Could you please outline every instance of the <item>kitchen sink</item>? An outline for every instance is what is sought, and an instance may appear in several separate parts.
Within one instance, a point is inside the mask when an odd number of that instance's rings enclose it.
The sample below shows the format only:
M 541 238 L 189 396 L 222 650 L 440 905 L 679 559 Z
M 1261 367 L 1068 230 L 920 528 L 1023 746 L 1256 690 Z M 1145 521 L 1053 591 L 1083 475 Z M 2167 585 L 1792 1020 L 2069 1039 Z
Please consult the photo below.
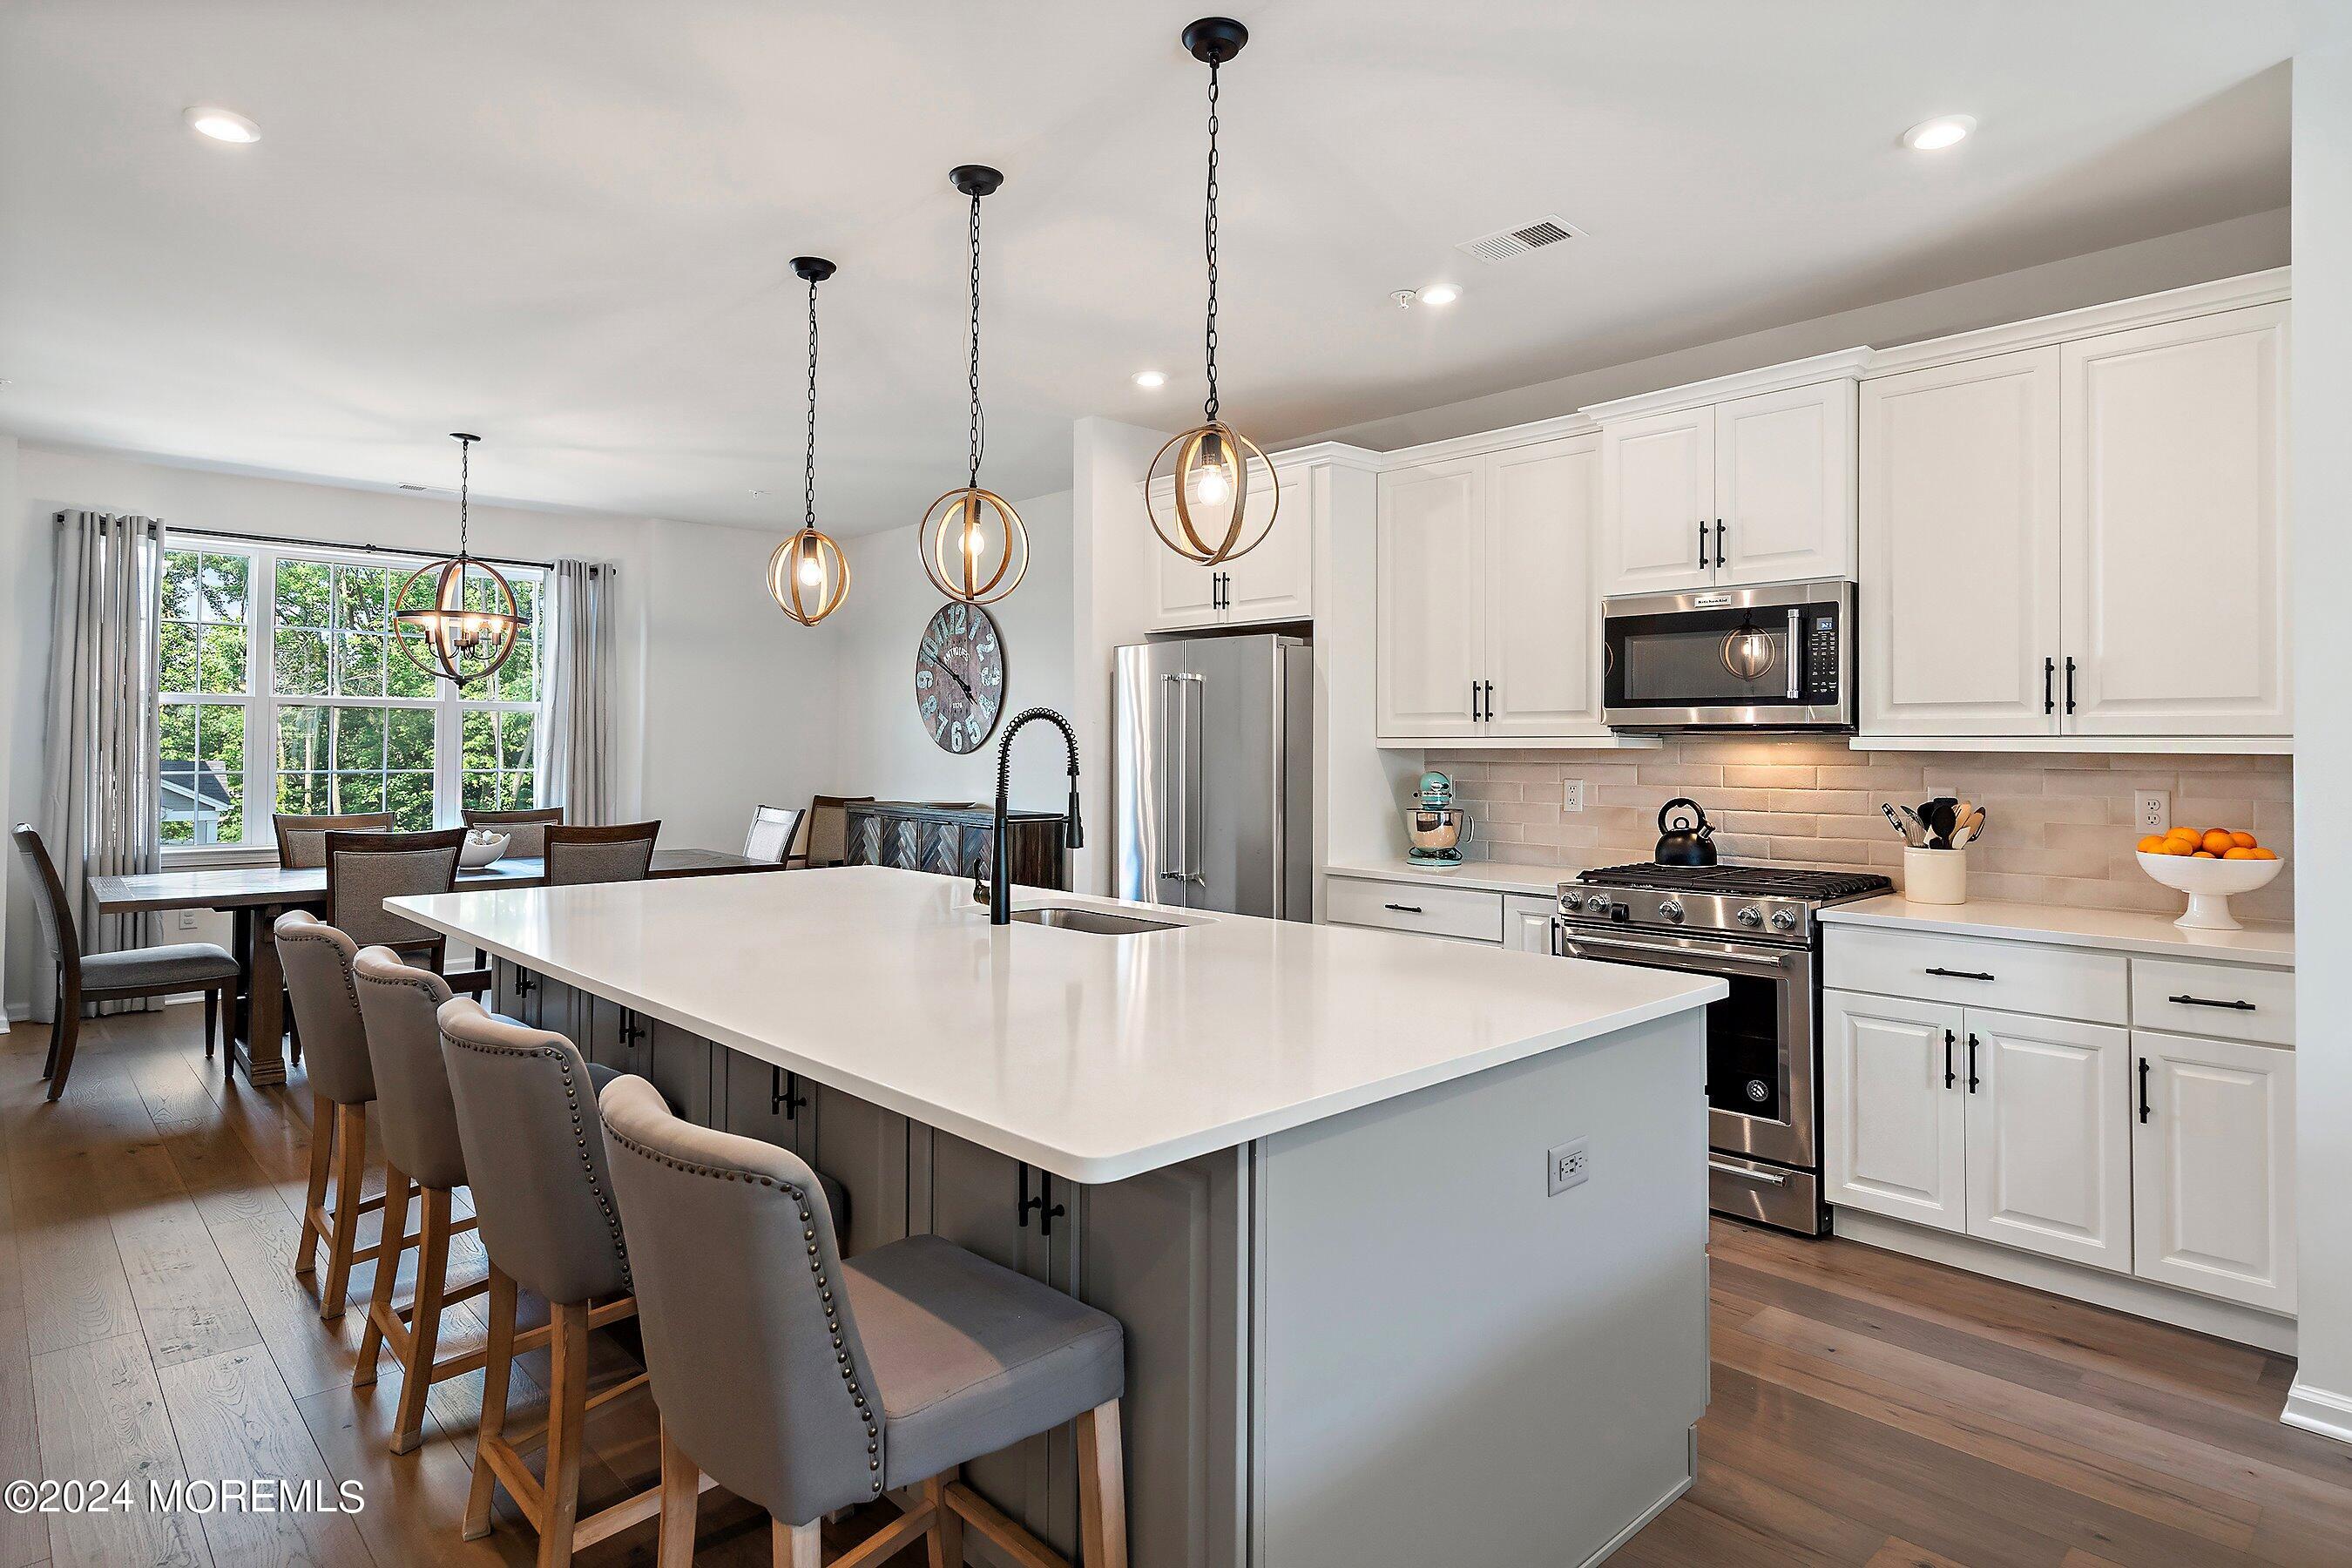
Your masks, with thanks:
M 1083 907 L 1049 906 L 1014 910 L 1011 916 L 1015 921 L 1096 934 L 1128 935 L 1178 929 L 1181 922 L 1153 920 Z

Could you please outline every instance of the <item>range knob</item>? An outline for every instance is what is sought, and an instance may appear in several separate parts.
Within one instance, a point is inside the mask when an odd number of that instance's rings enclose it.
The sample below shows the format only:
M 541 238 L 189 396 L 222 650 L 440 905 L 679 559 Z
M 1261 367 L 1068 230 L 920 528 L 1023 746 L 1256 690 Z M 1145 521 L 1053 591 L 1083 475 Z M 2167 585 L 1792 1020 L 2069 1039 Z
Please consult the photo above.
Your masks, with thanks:
M 1583 906 L 1583 899 L 1580 894 L 1570 892 L 1559 894 L 1560 906 L 1564 911 L 1572 913 L 1580 911 Z
M 1763 918 L 1759 911 L 1753 906 L 1743 906 L 1736 911 L 1736 918 L 1742 926 L 1752 928 L 1759 927 L 1762 923 Z
M 1795 911 L 1784 909 L 1777 911 L 1771 916 L 1770 923 L 1777 930 L 1784 932 L 1793 931 L 1799 923 Z
M 1685 919 L 1685 910 L 1679 901 L 1672 899 L 1668 899 L 1661 901 L 1657 908 L 1658 914 L 1668 921 L 1680 924 Z

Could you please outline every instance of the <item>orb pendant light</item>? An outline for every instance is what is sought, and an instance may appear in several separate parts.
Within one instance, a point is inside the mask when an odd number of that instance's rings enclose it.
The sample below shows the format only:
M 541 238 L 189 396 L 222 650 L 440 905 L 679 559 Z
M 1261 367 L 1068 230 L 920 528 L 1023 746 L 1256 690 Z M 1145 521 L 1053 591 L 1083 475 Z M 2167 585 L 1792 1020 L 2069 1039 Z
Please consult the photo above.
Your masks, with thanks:
M 1177 553 L 1203 565 L 1234 560 L 1261 543 L 1272 528 L 1279 505 L 1279 480 L 1257 446 L 1221 419 L 1218 381 L 1218 236 L 1220 68 L 1239 54 L 1248 38 L 1247 28 L 1231 18 L 1209 17 L 1193 22 L 1181 35 L 1185 49 L 1209 67 L 1208 148 L 1204 232 L 1208 285 L 1204 341 L 1207 384 L 1203 424 L 1172 437 L 1154 458 L 1145 487 L 1147 510 L 1160 541 Z
M 403 653 L 421 672 L 463 687 L 496 674 L 509 656 L 524 623 L 511 585 L 492 565 L 468 553 L 470 446 L 481 438 L 470 433 L 451 433 L 461 444 L 460 549 L 456 556 L 426 564 L 404 580 L 394 598 L 394 635 Z
M 970 198 L 969 466 L 967 484 L 940 496 L 928 509 L 917 536 L 926 572 L 936 589 L 950 600 L 984 605 L 1008 596 L 1021 583 L 1028 563 L 1028 542 L 1025 526 L 1012 504 L 978 483 L 986 431 L 980 390 L 981 201 L 1003 184 L 1002 173 L 982 165 L 960 165 L 949 173 L 951 185 Z
M 793 268 L 809 285 L 806 448 L 804 461 L 804 519 L 803 527 L 782 542 L 772 555 L 767 574 L 770 595 L 783 613 L 803 626 L 814 626 L 839 607 L 848 592 L 850 574 L 846 559 L 835 541 L 816 528 L 814 504 L 818 349 L 816 286 L 836 271 L 833 262 L 811 256 L 793 258 Z

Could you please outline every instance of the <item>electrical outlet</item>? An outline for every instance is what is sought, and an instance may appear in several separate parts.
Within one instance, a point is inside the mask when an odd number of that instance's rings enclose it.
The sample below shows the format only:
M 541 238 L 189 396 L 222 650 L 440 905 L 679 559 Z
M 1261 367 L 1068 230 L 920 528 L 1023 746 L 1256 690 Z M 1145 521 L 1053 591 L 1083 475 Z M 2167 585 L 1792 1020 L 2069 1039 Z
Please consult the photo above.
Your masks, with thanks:
M 2143 833 L 2162 833 L 2171 826 L 2168 792 L 2157 790 L 2135 792 L 2135 822 Z
M 197 911 L 192 910 L 180 910 L 177 916 L 177 929 L 184 931 L 195 930 L 198 922 Z
M 1547 1181 L 1548 1195 L 1557 1195 L 1587 1181 L 1590 1174 L 1589 1140 L 1580 1138 L 1549 1149 L 1547 1157 Z
M 1584 810 L 1584 781 L 1571 779 L 1563 782 L 1562 811 L 1570 813 L 1580 813 Z

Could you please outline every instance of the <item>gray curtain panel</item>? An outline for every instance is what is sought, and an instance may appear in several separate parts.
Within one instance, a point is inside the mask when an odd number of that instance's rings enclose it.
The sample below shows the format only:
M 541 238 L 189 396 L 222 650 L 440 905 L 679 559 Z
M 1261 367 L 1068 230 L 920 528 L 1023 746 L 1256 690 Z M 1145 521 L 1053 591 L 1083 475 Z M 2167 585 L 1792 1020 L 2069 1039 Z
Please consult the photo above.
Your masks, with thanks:
M 161 938 L 159 915 L 99 916 L 87 889 L 89 877 L 160 870 L 160 796 L 158 674 L 163 525 L 157 520 L 82 511 L 60 512 L 40 828 L 77 914 L 85 952 L 121 951 L 155 944 Z M 101 1012 L 144 1010 L 160 1003 L 137 1001 L 102 1005 Z M 35 1006 L 45 1018 L 53 1004 L 45 986 L 36 988 Z
M 609 563 L 563 557 L 556 562 L 548 624 L 553 630 L 550 654 L 551 687 L 539 773 L 539 802 L 565 807 L 571 825 L 604 823 L 611 809 L 612 596 L 614 568 Z

